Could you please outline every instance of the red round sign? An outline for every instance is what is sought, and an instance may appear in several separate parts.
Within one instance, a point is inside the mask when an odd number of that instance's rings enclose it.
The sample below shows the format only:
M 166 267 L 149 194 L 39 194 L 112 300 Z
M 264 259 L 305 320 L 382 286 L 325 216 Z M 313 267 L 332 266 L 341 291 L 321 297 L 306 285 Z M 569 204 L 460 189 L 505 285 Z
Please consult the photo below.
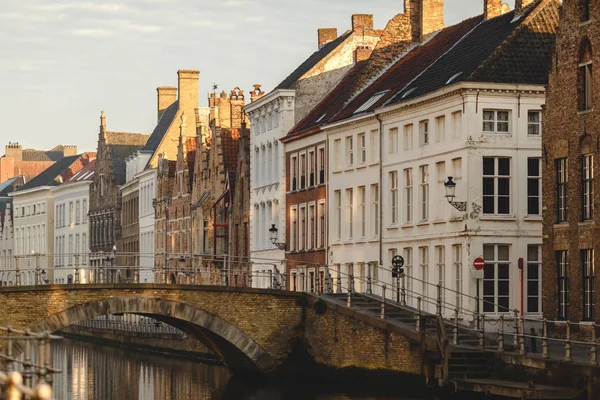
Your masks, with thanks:
M 484 262 L 483 258 L 479 257 L 473 261 L 473 265 L 476 270 L 480 270 L 484 268 Z

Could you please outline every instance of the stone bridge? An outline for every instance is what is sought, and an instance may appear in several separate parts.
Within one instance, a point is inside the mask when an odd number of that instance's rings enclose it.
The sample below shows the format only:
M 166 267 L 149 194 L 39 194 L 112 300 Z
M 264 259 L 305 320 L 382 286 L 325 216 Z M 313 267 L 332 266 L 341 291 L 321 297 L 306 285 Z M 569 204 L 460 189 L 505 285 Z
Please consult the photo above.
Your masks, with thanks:
M 233 372 L 256 372 L 274 374 L 285 370 L 289 366 L 303 368 L 322 367 L 333 370 L 355 368 L 427 376 L 433 374 L 435 362 L 427 361 L 426 354 L 435 353 L 436 344 L 424 335 L 372 315 L 366 315 L 331 299 L 309 294 L 268 289 L 162 284 L 91 284 L 87 285 L 57 285 L 0 287 L 0 325 L 22 329 L 29 328 L 33 331 L 57 331 L 76 322 L 109 314 L 130 313 L 144 315 L 163 321 L 197 338 L 218 355 Z

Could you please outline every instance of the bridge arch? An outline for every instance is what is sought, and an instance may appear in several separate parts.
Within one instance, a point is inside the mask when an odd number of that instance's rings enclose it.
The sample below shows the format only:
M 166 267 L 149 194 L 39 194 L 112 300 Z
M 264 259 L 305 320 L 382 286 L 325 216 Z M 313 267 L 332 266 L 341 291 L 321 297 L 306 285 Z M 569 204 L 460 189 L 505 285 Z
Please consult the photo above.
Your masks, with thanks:
M 231 371 L 251 371 L 265 373 L 270 373 L 278 366 L 274 358 L 263 349 L 250 337 L 235 326 L 214 314 L 181 302 L 158 298 L 140 297 L 112 297 L 78 304 L 49 316 L 30 327 L 34 332 L 45 331 L 54 332 L 80 321 L 111 314 L 128 313 L 150 316 L 172 325 L 199 339 L 208 347 L 219 355 Z

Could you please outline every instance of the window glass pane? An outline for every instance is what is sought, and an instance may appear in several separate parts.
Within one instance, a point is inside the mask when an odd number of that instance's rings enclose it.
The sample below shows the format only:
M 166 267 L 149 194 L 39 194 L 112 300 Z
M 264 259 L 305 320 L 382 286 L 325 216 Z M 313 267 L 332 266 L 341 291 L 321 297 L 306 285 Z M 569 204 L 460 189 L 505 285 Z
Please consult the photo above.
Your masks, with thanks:
M 494 160 L 496 159 L 492 158 L 484 157 L 483 160 L 483 175 L 494 175 Z
M 484 197 L 483 200 L 483 213 L 489 214 L 493 214 L 494 212 L 494 198 L 492 197 Z
M 497 113 L 497 117 L 498 121 L 508 121 L 508 117 L 509 113 L 508 111 L 498 111 Z
M 535 158 L 529 158 L 528 161 L 528 176 L 534 177 L 535 176 L 540 176 L 540 164 L 539 159 Z
M 509 214 L 510 212 L 509 198 L 507 197 L 499 197 L 498 200 L 498 214 Z
M 510 185 L 510 180 L 507 178 L 498 178 L 498 194 L 502 196 L 504 195 L 505 196 L 509 195 Z
M 494 264 L 485 264 L 484 267 L 484 280 L 489 280 L 487 279 L 493 280 L 494 278 Z
M 508 280 L 509 278 L 509 264 L 498 264 L 498 279 L 501 280 Z
M 528 179 L 527 183 L 527 187 L 528 195 L 531 196 L 539 196 L 539 183 L 538 179 Z M 536 201 L 537 203 L 537 199 L 535 199 Z
M 483 251 L 483 256 L 484 260 L 494 260 L 494 246 L 484 246 Z
M 539 202 L 538 198 L 532 197 L 534 198 L 529 197 L 531 198 L 528 198 L 528 214 L 538 214 L 540 213 L 539 206 Z
M 492 178 L 483 178 L 483 195 L 486 196 L 486 195 L 493 196 L 494 194 L 494 179 Z
M 498 175 L 501 175 L 506 176 L 510 175 L 510 159 L 508 158 L 498 158 Z
M 509 246 L 498 246 L 498 260 L 503 261 L 508 261 L 509 259 Z
M 532 245 L 534 246 L 528 246 L 528 252 L 527 257 L 528 261 L 539 261 L 538 258 L 539 253 L 538 250 L 538 246 L 536 245 Z

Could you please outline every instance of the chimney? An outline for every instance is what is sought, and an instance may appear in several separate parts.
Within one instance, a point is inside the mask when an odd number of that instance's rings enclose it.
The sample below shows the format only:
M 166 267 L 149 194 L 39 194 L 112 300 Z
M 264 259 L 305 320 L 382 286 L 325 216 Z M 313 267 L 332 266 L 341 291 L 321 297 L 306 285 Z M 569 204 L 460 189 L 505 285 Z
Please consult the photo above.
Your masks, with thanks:
M 103 141 L 107 140 L 106 139 L 106 118 L 104 110 L 103 111 L 102 109 L 100 118 L 101 122 L 99 133 L 100 138 L 99 139 Z
M 230 116 L 231 122 L 230 124 L 231 128 L 241 128 L 242 123 L 243 119 L 243 108 L 245 104 L 245 97 L 243 91 L 239 87 L 235 87 L 230 93 Z
M 158 113 L 157 117 L 157 121 L 160 119 L 165 110 L 177 100 L 177 88 L 170 86 L 162 86 L 157 88 L 157 111 Z
M 410 21 L 412 34 L 412 40 L 416 42 L 422 42 L 428 34 L 444 28 L 444 0 L 405 0 L 405 13 L 410 17 Z
M 17 142 L 11 143 L 13 142 L 9 142 L 9 144 L 5 146 L 5 157 L 9 157 L 13 158 L 14 161 L 22 161 L 22 146 Z
M 373 14 L 354 14 L 351 19 L 352 25 L 352 31 L 363 30 L 372 30 L 374 26 L 373 19 Z
M 63 148 L 63 157 L 72 156 L 77 154 L 77 146 L 75 145 L 64 145 Z
M 337 37 L 337 28 L 321 28 L 319 29 L 318 30 L 318 48 L 320 49 L 326 44 L 336 39 Z
M 523 10 L 525 8 L 533 2 L 535 0 L 515 0 L 515 6 L 514 11 L 515 9 L 515 14 L 520 14 Z
M 264 91 L 261 90 L 261 85 L 259 84 L 254 84 L 253 87 L 254 89 L 250 92 L 251 98 L 251 102 L 253 102 L 259 99 L 264 95 Z
M 199 76 L 200 72 L 197 70 L 178 70 L 178 98 L 179 104 L 178 106 L 179 110 L 185 110 L 190 115 L 194 115 L 194 111 L 198 106 Z
M 367 46 L 359 46 L 355 49 L 354 58 L 354 62 L 356 63 L 369 59 L 373 51 L 373 49 Z

